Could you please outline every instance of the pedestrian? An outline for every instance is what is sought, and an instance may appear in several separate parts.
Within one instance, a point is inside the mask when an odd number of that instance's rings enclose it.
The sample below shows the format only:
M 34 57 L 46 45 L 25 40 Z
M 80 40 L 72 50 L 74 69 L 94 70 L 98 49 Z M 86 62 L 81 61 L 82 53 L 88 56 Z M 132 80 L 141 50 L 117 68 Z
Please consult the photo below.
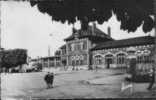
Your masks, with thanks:
M 148 88 L 146 89 L 151 90 L 154 84 L 155 80 L 155 69 L 153 68 L 149 70 L 151 71 L 149 73 L 150 79 L 150 83 Z
M 50 88 L 53 88 L 54 74 L 52 71 L 50 74 Z
M 53 80 L 54 76 L 53 73 L 48 72 L 45 76 L 44 79 L 47 85 L 47 88 L 52 88 L 53 86 Z

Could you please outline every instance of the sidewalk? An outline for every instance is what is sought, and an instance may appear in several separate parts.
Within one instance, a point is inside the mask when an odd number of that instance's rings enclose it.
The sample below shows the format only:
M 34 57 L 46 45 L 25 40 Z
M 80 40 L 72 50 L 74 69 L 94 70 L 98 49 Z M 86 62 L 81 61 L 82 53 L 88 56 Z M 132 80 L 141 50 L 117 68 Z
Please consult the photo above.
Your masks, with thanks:
M 122 82 L 123 81 L 125 80 L 123 80 L 125 76 L 123 75 L 118 75 L 116 76 L 107 76 L 100 78 L 90 80 L 86 80 L 91 84 L 100 85 L 109 85 L 118 84 Z
M 149 85 L 149 83 L 132 83 L 133 87 L 132 88 L 133 90 L 131 95 L 130 90 L 131 89 L 127 89 L 122 92 L 121 91 L 121 85 L 124 81 L 124 79 L 126 75 L 127 74 L 122 74 L 124 75 L 120 75 L 108 76 L 96 79 L 88 80 L 86 81 L 90 84 L 95 85 L 109 85 L 110 89 L 112 86 L 112 88 L 116 86 L 120 87 L 118 88 L 119 94 L 122 98 L 122 96 L 125 97 L 133 97 L 131 98 L 135 97 L 134 98 L 138 97 L 142 98 L 143 97 L 148 98 L 152 98 L 150 97 L 155 98 L 156 98 L 156 89 L 155 87 L 153 91 L 151 91 L 147 90 L 147 88 Z M 156 87 L 156 84 L 153 86 Z

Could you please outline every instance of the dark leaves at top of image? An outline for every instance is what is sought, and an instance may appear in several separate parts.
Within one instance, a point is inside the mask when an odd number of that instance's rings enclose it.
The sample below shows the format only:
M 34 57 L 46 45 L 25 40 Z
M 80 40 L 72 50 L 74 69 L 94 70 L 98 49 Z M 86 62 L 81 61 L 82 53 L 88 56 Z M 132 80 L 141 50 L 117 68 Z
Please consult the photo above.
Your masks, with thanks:
M 153 2 L 155 1 L 151 0 L 37 0 L 35 0 L 30 1 L 31 6 L 33 6 L 37 5 L 38 8 L 40 12 L 49 14 L 52 18 L 52 20 L 59 21 L 60 21 L 63 23 L 67 20 L 69 24 L 74 23 L 76 22 L 76 18 L 81 21 L 83 22 L 84 18 L 87 17 L 87 22 L 96 21 L 100 24 L 102 24 L 107 21 L 112 17 L 112 11 L 117 16 L 117 20 L 121 22 L 121 26 L 120 28 L 124 30 L 128 30 L 128 32 L 132 32 L 136 31 L 137 28 L 143 24 L 143 28 L 144 32 L 148 32 L 149 31 L 153 28 L 154 24 L 154 19 L 153 19 L 149 16 L 153 15 Z

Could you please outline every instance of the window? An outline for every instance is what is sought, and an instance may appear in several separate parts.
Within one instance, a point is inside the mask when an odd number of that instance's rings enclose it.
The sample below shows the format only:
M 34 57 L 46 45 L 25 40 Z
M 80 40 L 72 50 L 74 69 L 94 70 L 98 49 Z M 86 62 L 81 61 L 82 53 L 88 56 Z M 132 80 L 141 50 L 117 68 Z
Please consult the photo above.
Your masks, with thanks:
M 60 66 L 60 62 L 58 61 L 56 61 L 56 66 Z
M 77 43 L 76 47 L 77 45 L 77 50 L 81 50 L 81 45 L 82 44 L 78 43 Z
M 117 64 L 125 64 L 126 62 L 126 58 L 125 54 L 121 53 L 122 54 L 118 54 L 117 57 Z
M 75 60 L 72 60 L 72 66 L 75 66 Z
M 83 44 L 83 50 L 86 50 L 87 48 L 87 41 L 84 41 Z
M 151 63 L 151 56 L 147 55 L 139 55 L 137 58 L 137 63 Z
M 138 56 L 137 59 L 137 63 L 142 63 L 143 59 L 142 61 L 143 57 L 142 56 Z
M 95 55 L 95 64 L 99 65 L 102 64 L 102 59 L 101 55 L 97 55 L 96 57 Z
M 72 51 L 72 47 L 71 44 L 68 44 L 68 50 L 71 51 Z
M 77 51 L 82 50 L 86 50 L 87 48 L 87 42 L 85 41 L 83 42 L 76 42 L 68 45 L 69 52 L 70 51 L 75 51 L 76 50 Z
M 79 60 L 76 60 L 76 65 L 79 65 Z
M 80 60 L 80 65 L 83 65 L 83 60 Z

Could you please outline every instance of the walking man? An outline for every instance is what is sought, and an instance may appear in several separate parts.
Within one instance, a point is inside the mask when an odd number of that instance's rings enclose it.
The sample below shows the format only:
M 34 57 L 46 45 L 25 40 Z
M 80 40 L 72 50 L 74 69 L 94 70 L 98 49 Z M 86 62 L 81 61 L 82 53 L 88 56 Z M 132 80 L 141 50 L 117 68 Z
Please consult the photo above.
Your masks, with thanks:
M 150 79 L 150 83 L 148 88 L 146 89 L 151 90 L 154 84 L 155 80 L 155 70 L 156 69 L 152 68 L 149 73 Z
M 50 73 L 50 88 L 53 88 L 53 83 L 54 77 L 54 73 Z
M 52 88 L 53 86 L 53 84 L 54 74 L 49 72 L 45 75 L 44 79 L 47 85 L 47 88 Z

